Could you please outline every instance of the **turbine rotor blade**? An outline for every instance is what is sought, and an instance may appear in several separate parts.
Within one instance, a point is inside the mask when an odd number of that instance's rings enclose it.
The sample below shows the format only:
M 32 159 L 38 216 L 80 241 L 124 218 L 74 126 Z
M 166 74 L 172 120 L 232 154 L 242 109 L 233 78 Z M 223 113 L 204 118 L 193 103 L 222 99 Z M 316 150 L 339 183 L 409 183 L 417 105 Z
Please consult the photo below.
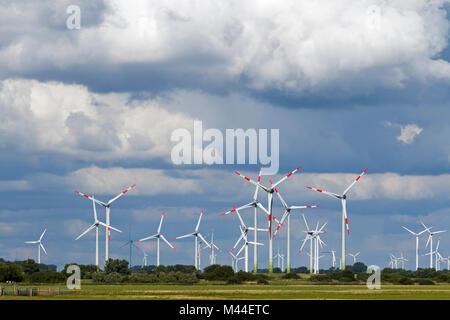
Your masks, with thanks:
M 163 211 L 161 217 L 159 226 L 157 230 L 157 233 L 161 233 L 160 232 L 162 225 L 165 213 L 165 211 Z
M 155 234 L 150 236 L 137 240 L 137 242 L 143 242 L 147 240 L 157 238 L 158 236 L 158 234 Z
M 39 241 L 42 240 L 43 237 L 46 232 L 46 228 L 41 235 L 39 239 Z
M 196 233 L 198 231 L 200 224 L 204 211 L 204 208 L 203 210 L 202 208 L 201 213 L 199 217 L 198 222 L 195 229 Z
M 47 255 L 47 253 L 42 243 L 39 243 L 40 246 L 43 250 L 46 255 Z
M 274 188 L 278 185 L 284 181 L 300 169 L 303 166 L 300 166 L 282 178 L 271 187 Z
M 115 230 L 113 231 L 119 232 L 121 233 L 122 231 L 110 225 L 108 225 L 104 223 L 99 221 L 98 223 L 103 226 L 110 229 Z
M 136 186 L 136 184 L 133 184 L 133 185 L 129 187 L 123 191 L 115 197 L 109 200 L 107 204 L 109 205 L 116 201 L 119 198 L 125 194 L 130 190 Z
M 163 241 L 171 248 L 175 251 L 176 251 L 175 247 L 171 244 L 170 243 L 163 235 L 160 235 Z
M 334 198 L 336 198 L 340 199 L 342 196 L 335 193 L 329 192 L 322 189 L 314 188 L 316 187 L 311 187 L 307 186 L 306 188 L 322 193 L 323 193 Z
M 74 192 L 81 196 L 82 196 L 95 202 L 105 207 L 107 206 L 107 204 L 94 198 L 87 195 L 76 190 Z
M 80 239 L 82 237 L 90 231 L 95 227 L 95 224 L 93 224 L 89 227 L 81 234 L 74 240 L 76 240 Z
M 262 189 L 267 192 L 270 192 L 270 189 L 269 189 L 257 182 L 256 182 L 245 176 L 244 176 L 238 172 L 236 170 L 235 172 L 236 174 L 245 180 L 255 185 L 256 186 L 260 187 Z
M 346 194 L 354 185 L 357 181 L 359 181 L 360 178 L 367 172 L 368 168 L 366 168 L 347 188 L 343 193 L 343 195 L 347 195 Z

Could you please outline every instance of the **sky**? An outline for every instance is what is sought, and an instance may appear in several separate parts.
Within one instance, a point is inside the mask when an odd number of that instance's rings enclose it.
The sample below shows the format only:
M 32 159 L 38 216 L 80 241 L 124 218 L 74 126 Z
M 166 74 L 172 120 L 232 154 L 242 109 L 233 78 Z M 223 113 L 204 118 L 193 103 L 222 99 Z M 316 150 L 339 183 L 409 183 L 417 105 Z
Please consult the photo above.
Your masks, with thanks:
M 156 232 L 162 210 L 166 212 L 162 232 L 168 240 L 193 231 L 202 208 L 205 212 L 199 231 L 209 239 L 212 233 L 219 249 L 217 263 L 230 264 L 229 251 L 240 234 L 238 217 L 220 214 L 252 200 L 254 187 L 234 174 L 235 169 L 256 180 L 260 164 L 173 164 L 171 133 L 178 129 L 193 130 L 194 121 L 201 121 L 205 129 L 217 129 L 225 135 L 226 129 L 279 129 L 279 169 L 277 175 L 261 177 L 265 186 L 302 165 L 301 169 L 280 185 L 279 190 L 289 205 L 321 205 L 304 211 L 310 225 L 327 222 L 324 249 L 340 251 L 340 202 L 304 188 L 311 185 L 340 194 L 366 167 L 368 171 L 349 192 L 347 205 L 350 233 L 347 239 L 348 252 L 361 252 L 360 261 L 386 267 L 391 253 L 408 257 L 407 268 L 413 268 L 415 240 L 401 226 L 421 232 L 420 219 L 435 229 L 450 230 L 450 108 L 450 74 L 449 19 L 450 1 L 431 0 L 311 1 L 196 1 L 190 0 L 168 1 L 102 1 L 0 0 L 0 257 L 10 260 L 37 259 L 37 248 L 23 242 L 36 239 L 47 229 L 43 242 L 49 255 L 42 255 L 42 262 L 63 267 L 67 262 L 94 264 L 95 244 L 94 232 L 78 240 L 74 239 L 93 222 L 92 203 L 74 193 L 75 189 L 106 202 L 134 183 L 136 187 L 111 205 L 111 225 L 124 232 L 111 234 L 110 257 L 128 259 L 127 239 L 140 239 Z M 174 252 L 161 243 L 161 264 L 193 264 L 193 239 L 171 241 L 178 251 Z M 307 265 L 308 256 L 296 254 L 303 240 L 305 227 L 298 211 L 291 214 L 292 267 Z M 268 267 L 267 234 L 260 233 L 259 267 Z M 148 241 L 138 245 L 149 253 L 148 264 L 156 264 L 156 241 Z M 286 253 L 286 231 L 283 227 L 274 242 L 274 252 Z M 450 232 L 441 234 L 440 254 L 450 256 Z M 74 20 L 70 5 L 80 8 L 80 28 L 68 28 Z M 253 211 L 240 212 L 247 224 L 253 224 Z M 142 264 L 142 252 L 134 251 L 132 265 Z M 276 198 L 274 215 L 280 219 L 284 211 Z M 104 230 L 100 231 L 100 261 L 104 256 Z M 425 254 L 426 235 L 420 238 L 420 255 Z M 266 214 L 258 212 L 261 227 L 266 227 Z M 320 263 L 326 269 L 332 262 L 328 254 Z M 208 265 L 208 251 L 203 252 L 202 267 Z M 105 219 L 104 208 L 98 207 L 100 221 Z M 420 265 L 426 267 L 428 259 L 421 255 Z M 260 201 L 266 206 L 266 197 L 260 192 Z

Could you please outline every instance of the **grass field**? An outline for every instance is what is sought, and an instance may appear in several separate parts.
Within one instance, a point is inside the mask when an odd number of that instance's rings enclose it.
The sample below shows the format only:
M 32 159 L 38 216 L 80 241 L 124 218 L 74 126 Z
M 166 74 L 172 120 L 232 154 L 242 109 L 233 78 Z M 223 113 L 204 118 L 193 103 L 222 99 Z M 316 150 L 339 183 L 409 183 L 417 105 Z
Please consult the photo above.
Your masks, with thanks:
M 267 285 L 246 284 L 240 285 L 226 285 L 220 282 L 212 283 L 202 283 L 191 285 L 145 284 L 124 284 L 112 285 L 94 284 L 87 281 L 82 282 L 81 290 L 75 290 L 60 296 L 35 296 L 31 297 L 21 296 L 1 296 L 0 300 L 15 299 L 34 299 L 39 300 L 44 299 L 95 299 L 99 300 L 108 299 L 196 299 L 204 300 L 215 299 L 229 300 L 234 299 L 365 299 L 379 299 L 394 300 L 417 299 L 431 299 L 435 300 L 450 299 L 450 284 L 439 284 L 426 286 L 420 285 L 382 285 L 381 290 L 370 290 L 364 285 L 344 285 L 340 284 L 332 285 L 328 284 L 322 285 L 290 280 L 276 280 Z M 39 287 L 43 289 L 51 287 L 47 285 Z

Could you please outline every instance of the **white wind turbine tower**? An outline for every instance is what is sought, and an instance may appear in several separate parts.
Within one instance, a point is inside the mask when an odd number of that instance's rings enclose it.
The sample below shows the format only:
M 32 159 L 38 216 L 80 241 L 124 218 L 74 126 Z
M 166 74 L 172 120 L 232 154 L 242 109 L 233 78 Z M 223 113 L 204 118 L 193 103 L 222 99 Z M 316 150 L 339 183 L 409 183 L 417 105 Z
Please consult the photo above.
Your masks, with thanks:
M 415 269 L 416 271 L 418 270 L 419 260 L 418 245 L 419 247 L 419 236 L 428 230 L 430 229 L 425 228 L 423 231 L 416 233 L 407 228 L 403 226 L 402 227 L 406 230 L 411 234 L 415 236 L 416 242 L 416 265 Z
M 314 237 L 313 236 L 314 232 L 309 227 L 304 214 L 302 209 L 301 211 L 302 217 L 303 219 L 307 230 L 305 231 L 306 233 L 306 235 L 300 248 L 298 252 L 298 254 L 300 254 L 304 246 L 309 239 L 310 243 L 310 250 L 309 254 L 310 260 L 310 269 L 309 267 L 310 273 L 313 273 L 313 241 Z
M 353 264 L 357 263 L 356 262 L 356 258 L 360 253 L 361 252 L 357 252 L 356 254 L 349 253 L 350 256 L 353 257 Z
M 439 271 L 440 269 L 440 262 L 443 261 L 443 257 L 442 256 L 439 252 L 440 238 L 438 238 L 438 240 L 435 251 L 435 267 L 436 271 Z
M 210 246 L 206 244 L 205 245 L 202 249 L 211 249 L 211 247 L 215 248 L 216 250 L 220 251 L 220 248 L 215 245 L 214 242 L 214 233 L 212 230 L 211 237 Z M 217 255 L 215 252 L 215 250 L 211 250 L 209 258 L 210 262 L 209 260 L 210 265 L 212 265 L 216 264 L 216 259 Z
M 107 226 L 104 228 L 106 228 L 105 249 L 105 261 L 108 261 L 109 257 L 109 251 L 110 229 L 110 207 L 112 203 L 125 194 L 130 190 L 136 186 L 136 184 L 133 184 L 133 185 L 129 187 L 123 191 L 115 197 L 111 199 L 107 202 L 106 203 L 93 198 L 76 190 L 75 189 L 75 193 L 76 193 L 88 199 L 89 199 L 102 206 L 105 207 L 106 213 L 106 220 L 105 222 Z
M 144 250 L 143 252 L 143 265 L 144 267 L 147 266 L 147 258 L 148 256 L 146 252 Z
M 332 257 L 332 267 L 335 268 L 336 262 L 336 258 L 335 254 L 336 252 L 335 250 L 331 250 L 323 253 L 331 253 Z
M 430 243 L 430 252 L 427 254 L 425 255 L 430 255 L 430 268 L 433 268 L 433 235 L 441 233 L 446 232 L 446 230 L 438 231 L 431 231 L 429 230 L 433 227 L 427 227 L 421 220 L 421 223 L 423 226 L 427 231 L 429 235 L 426 245 L 426 248 Z
M 404 268 L 405 264 L 403 264 L 409 260 L 405 258 L 407 257 L 403 257 L 403 253 L 401 253 L 399 259 L 398 257 L 398 261 L 402 262 L 401 263 L 401 269 L 405 270 L 405 266 Z
M 320 229 L 318 221 L 315 230 L 310 230 L 307 223 L 304 215 L 302 210 L 302 215 L 307 228 L 306 232 L 305 230 L 306 235 L 304 239 L 301 247 L 298 253 L 300 254 L 304 246 L 309 239 L 310 243 L 310 251 L 309 255 L 310 259 L 310 272 L 315 274 L 319 273 L 319 246 L 322 247 L 326 244 L 320 239 L 320 234 L 327 233 L 322 229 L 326 226 L 327 222 L 324 223 Z M 314 244 L 314 249 L 312 248 Z
M 390 256 L 393 270 L 394 269 L 398 269 L 398 264 L 399 258 L 396 257 L 392 254 L 390 254 Z
M 176 251 L 175 247 L 167 241 L 167 240 L 161 233 L 161 229 L 163 221 L 165 215 L 165 211 L 163 211 L 161 217 L 159 225 L 156 234 L 137 240 L 137 242 L 143 242 L 152 239 L 157 239 L 157 264 L 155 265 L 159 266 L 160 264 L 160 239 L 161 239 L 171 248 L 175 251 Z
M 280 254 L 279 249 L 278 249 L 276 257 L 277 259 L 277 267 L 282 271 L 280 272 L 284 272 L 284 262 L 285 256 L 284 254 Z M 280 263 L 281 261 L 281 265 Z
M 321 233 L 325 233 L 326 232 L 322 231 L 325 226 L 326 226 L 327 222 L 324 223 L 320 229 L 318 229 L 319 222 L 317 222 L 317 225 L 315 230 L 314 231 L 315 247 L 315 273 L 318 274 L 320 269 L 319 266 L 319 260 L 324 256 L 319 256 L 319 246 L 322 248 L 325 243 L 321 240 L 320 235 Z
M 45 254 L 47 254 L 47 253 L 42 243 L 42 239 L 45 233 L 46 233 L 46 228 L 41 235 L 39 239 L 40 240 L 34 241 L 27 241 L 24 243 L 31 244 L 38 244 L 38 264 L 40 264 L 40 251 L 41 247 Z
M 273 216 L 273 193 L 277 185 L 278 185 L 284 181 L 296 172 L 302 167 L 299 167 L 282 178 L 277 182 L 269 187 L 264 186 L 259 183 L 254 181 L 249 178 L 242 175 L 239 172 L 235 171 L 235 173 L 247 181 L 259 187 L 267 193 L 268 197 L 268 209 L 269 221 L 269 225 L 268 229 L 269 235 L 269 273 L 273 273 L 273 253 L 272 220 L 274 220 L 279 223 Z
M 234 272 L 238 272 L 238 262 L 243 259 L 244 259 L 244 257 L 240 257 L 240 258 L 234 255 L 233 253 L 229 252 L 232 258 L 232 267 L 234 271 Z
M 341 270 L 345 270 L 346 265 L 345 236 L 345 228 L 347 228 L 347 232 L 349 236 L 348 220 L 347 215 L 346 204 L 347 198 L 347 194 L 357 181 L 367 172 L 368 168 L 366 168 L 344 191 L 342 194 L 338 194 L 326 191 L 325 190 L 312 187 L 306 187 L 309 189 L 317 191 L 326 194 L 331 197 L 339 199 L 341 201 L 342 209 L 342 236 L 341 243 L 342 241 L 341 266 Z
M 318 205 L 294 206 L 288 206 L 287 204 L 281 195 L 277 188 L 274 188 L 275 191 L 285 210 L 285 211 L 274 233 L 272 238 L 274 238 L 280 228 L 287 217 L 287 271 L 289 274 L 290 270 L 290 218 L 291 210 L 300 209 L 310 208 L 321 207 Z M 273 182 L 269 180 L 271 184 Z
M 269 216 L 270 216 L 269 212 L 262 205 L 258 200 L 258 192 L 260 187 L 256 185 L 255 190 L 253 197 L 253 201 L 236 209 L 241 210 L 253 207 L 254 209 L 254 225 L 252 230 L 254 231 L 254 240 L 253 242 L 257 243 L 258 239 L 257 232 L 262 231 L 268 231 L 268 229 L 264 229 L 258 228 L 257 209 L 259 208 Z M 257 274 L 258 264 L 258 250 L 256 245 L 253 247 L 254 251 L 254 259 L 253 272 Z M 257 182 L 260 183 L 262 166 L 261 165 L 258 177 Z M 221 214 L 221 216 L 237 211 L 234 209 L 227 212 Z
M 97 267 L 97 270 L 99 270 L 99 242 L 98 240 L 99 232 L 98 228 L 100 224 L 101 225 L 107 228 L 109 227 L 110 228 L 118 232 L 122 232 L 122 231 L 118 229 L 111 226 L 109 226 L 102 222 L 98 220 L 96 209 L 95 200 L 92 196 L 93 211 L 94 215 L 94 223 L 74 240 L 78 240 L 90 231 L 95 228 L 96 234 L 96 244 L 95 263 Z
M 199 230 L 200 223 L 204 212 L 204 210 L 202 209 L 196 226 L 194 232 L 188 234 L 173 238 L 173 240 L 176 240 L 190 237 L 194 237 L 195 243 L 194 244 L 195 251 L 194 255 L 195 265 L 196 270 L 200 269 L 199 268 L 198 253 L 199 252 L 198 239 L 199 239 L 209 246 L 213 251 L 214 249 L 205 239 L 198 230 Z
M 241 240 L 245 240 L 243 245 L 237 254 L 238 257 L 240 253 L 244 249 L 245 251 L 245 272 L 248 272 L 248 245 L 251 244 L 255 246 L 262 245 L 264 245 L 262 243 L 254 242 L 249 242 L 247 236 L 249 230 L 253 230 L 255 228 L 246 226 L 239 212 L 239 210 L 234 204 L 234 210 L 239 219 L 240 223 L 240 224 L 239 228 L 241 232 L 241 235 L 238 239 L 234 245 L 231 251 L 232 252 L 233 252 Z

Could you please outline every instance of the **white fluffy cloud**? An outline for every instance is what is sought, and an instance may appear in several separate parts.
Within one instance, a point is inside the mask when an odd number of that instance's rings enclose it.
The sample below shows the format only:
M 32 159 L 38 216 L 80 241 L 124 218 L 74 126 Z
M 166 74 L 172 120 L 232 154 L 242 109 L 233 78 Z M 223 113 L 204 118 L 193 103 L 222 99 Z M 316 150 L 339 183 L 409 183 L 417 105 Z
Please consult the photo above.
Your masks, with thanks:
M 405 144 L 411 144 L 414 140 L 423 130 L 424 129 L 415 124 L 408 124 L 404 125 L 388 122 L 385 125 L 388 127 L 399 127 L 400 129 L 400 134 L 401 135 L 397 136 L 397 140 Z
M 0 82 L 0 111 L 2 115 L 0 122 L 0 146 L 17 148 L 29 151 L 53 152 L 91 160 L 110 160 L 127 158 L 140 159 L 150 159 L 156 157 L 161 157 L 169 161 L 171 147 L 170 136 L 173 130 L 180 127 L 190 129 L 193 125 L 193 119 L 182 113 L 170 113 L 152 100 L 130 101 L 129 94 L 93 94 L 86 87 L 78 85 L 67 85 L 56 82 L 41 82 L 33 80 L 11 79 Z
M 232 170 L 222 170 L 202 169 L 196 170 L 180 169 L 164 170 L 137 168 L 108 168 L 90 167 L 75 171 L 64 176 L 50 175 L 36 175 L 31 182 L 33 186 L 38 187 L 42 184 L 49 185 L 48 181 L 58 187 L 64 187 L 69 189 L 78 188 L 83 192 L 101 195 L 116 195 L 125 187 L 137 183 L 136 189 L 128 195 L 182 195 L 207 196 L 209 201 L 233 201 L 250 201 L 254 191 L 254 186 L 234 174 Z M 434 175 L 401 175 L 394 173 L 388 173 L 372 174 L 368 173 L 361 178 L 348 194 L 350 198 L 360 200 L 385 198 L 411 200 L 436 198 L 449 199 L 448 191 L 450 187 L 450 174 Z M 297 173 L 278 187 L 288 202 L 300 200 L 304 201 L 326 199 L 323 194 L 306 189 L 306 186 L 312 186 L 336 193 L 342 193 L 359 174 L 341 173 Z M 284 176 L 262 177 L 262 183 L 269 186 L 269 178 L 274 182 Z M 247 176 L 256 179 L 256 172 L 242 172 Z
M 172 66 L 181 64 L 188 70 L 205 78 L 241 79 L 246 78 L 249 86 L 257 89 L 276 88 L 298 92 L 336 85 L 351 94 L 358 88 L 369 91 L 377 87 L 402 87 L 407 80 L 450 79 L 450 63 L 435 57 L 447 46 L 449 24 L 443 6 L 446 0 L 435 1 L 415 0 L 372 1 L 340 0 L 320 3 L 290 0 L 280 2 L 255 0 L 247 1 L 217 1 L 213 2 L 182 0 L 176 2 L 136 0 L 131 7 L 126 0 L 113 0 L 108 2 L 109 8 L 103 12 L 103 19 L 96 24 L 82 26 L 81 30 L 71 31 L 64 28 L 66 15 L 64 6 L 48 1 L 31 11 L 28 5 L 16 4 L 13 11 L 10 3 L 2 5 L 0 12 L 7 12 L 21 22 L 13 32 L 7 30 L 0 34 L 7 44 L 0 51 L 0 60 L 6 74 L 22 74 L 41 68 L 55 68 L 61 70 L 86 63 L 93 66 L 128 63 L 157 63 L 172 62 Z M 49 11 L 53 20 L 60 22 L 58 26 L 40 21 Z M 81 7 L 82 20 L 90 11 Z

